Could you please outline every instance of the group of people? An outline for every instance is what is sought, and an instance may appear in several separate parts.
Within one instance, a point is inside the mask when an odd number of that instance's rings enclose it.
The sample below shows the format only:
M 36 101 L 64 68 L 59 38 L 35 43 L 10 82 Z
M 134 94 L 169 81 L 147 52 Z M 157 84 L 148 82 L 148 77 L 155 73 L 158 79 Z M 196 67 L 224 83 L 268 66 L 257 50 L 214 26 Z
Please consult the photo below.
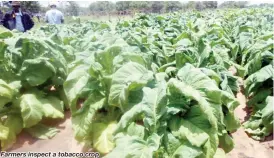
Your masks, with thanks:
M 8 29 L 10 30 L 14 30 L 15 29 L 21 32 L 26 32 L 26 31 L 31 29 L 34 25 L 34 23 L 31 17 L 28 13 L 24 12 L 21 10 L 21 6 L 19 1 L 14 1 L 11 3 L 12 9 L 13 7 L 12 11 L 6 13 L 3 18 L 2 21 L 2 25 Z M 63 13 L 58 10 L 57 9 L 57 4 L 55 3 L 50 3 L 50 10 L 46 12 L 45 17 L 45 22 L 49 23 L 50 24 L 60 24 L 64 23 L 64 18 Z

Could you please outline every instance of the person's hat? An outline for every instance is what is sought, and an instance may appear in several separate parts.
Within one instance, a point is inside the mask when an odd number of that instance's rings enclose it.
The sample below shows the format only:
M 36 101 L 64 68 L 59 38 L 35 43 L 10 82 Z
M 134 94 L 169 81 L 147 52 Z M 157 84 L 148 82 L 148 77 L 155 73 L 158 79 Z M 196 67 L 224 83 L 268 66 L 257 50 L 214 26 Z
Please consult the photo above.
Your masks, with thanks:
M 11 6 L 20 6 L 20 2 L 18 1 L 12 1 Z
M 50 2 L 49 4 L 50 8 L 52 6 L 57 6 L 57 3 L 55 2 Z

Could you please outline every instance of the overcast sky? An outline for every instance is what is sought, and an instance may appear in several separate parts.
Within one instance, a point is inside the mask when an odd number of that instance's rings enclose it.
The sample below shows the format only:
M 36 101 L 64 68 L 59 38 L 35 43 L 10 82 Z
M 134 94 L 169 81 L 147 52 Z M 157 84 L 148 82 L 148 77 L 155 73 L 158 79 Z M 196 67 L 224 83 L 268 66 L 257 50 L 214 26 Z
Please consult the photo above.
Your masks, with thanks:
M 274 3 L 274 1 L 268 0 L 250 0 L 249 2 L 250 6 L 252 4 L 269 3 Z M 88 7 L 91 3 L 96 1 L 97 0 L 92 0 L 90 1 L 75 1 L 82 7 Z M 48 3 L 52 1 L 39 1 L 41 5 L 46 7 L 47 6 L 50 4 Z M 226 0 L 217 0 L 218 2 L 218 4 L 220 4 Z M 108 0 L 114 2 L 119 1 L 117 0 Z M 56 1 L 60 3 L 62 1 Z M 65 2 L 64 0 L 63 2 Z M 185 2 L 187 2 L 186 0 Z

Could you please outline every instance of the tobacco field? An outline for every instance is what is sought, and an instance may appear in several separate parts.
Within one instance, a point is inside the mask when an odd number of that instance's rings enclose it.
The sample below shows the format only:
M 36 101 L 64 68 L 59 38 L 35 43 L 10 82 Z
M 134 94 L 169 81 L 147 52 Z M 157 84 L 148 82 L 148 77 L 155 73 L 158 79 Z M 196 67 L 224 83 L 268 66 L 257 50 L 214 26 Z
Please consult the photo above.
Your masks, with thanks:
M 247 135 L 252 139 L 260 141 L 273 133 L 273 46 L 274 42 L 273 33 L 273 8 L 233 9 L 197 12 L 173 13 L 163 15 L 155 14 L 147 15 L 141 14 L 130 20 L 123 20 L 113 23 L 109 21 L 103 22 L 86 22 L 63 25 L 48 25 L 23 33 L 1 29 L 0 37 L 0 130 L 1 150 L 8 150 L 16 141 L 17 136 L 22 130 L 39 139 L 49 139 L 58 133 L 58 129 L 43 124 L 42 119 L 49 118 L 53 120 L 64 119 L 64 111 L 70 110 L 75 140 L 86 144 L 106 158 L 222 158 L 233 149 L 234 145 L 231 133 L 236 131 L 240 126 L 244 127 Z M 250 111 L 250 118 L 242 124 L 234 114 L 234 110 L 240 104 L 234 95 L 242 89 L 247 99 L 247 107 Z M 231 68 L 237 70 L 232 73 Z

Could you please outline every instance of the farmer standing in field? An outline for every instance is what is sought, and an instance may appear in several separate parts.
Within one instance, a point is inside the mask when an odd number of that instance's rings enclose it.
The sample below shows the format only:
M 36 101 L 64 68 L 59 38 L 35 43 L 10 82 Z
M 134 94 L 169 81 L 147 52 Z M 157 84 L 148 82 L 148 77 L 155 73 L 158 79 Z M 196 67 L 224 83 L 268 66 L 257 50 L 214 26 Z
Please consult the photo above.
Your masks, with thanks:
M 7 12 L 4 16 L 3 21 L 2 19 L 3 26 L 10 30 L 16 29 L 17 30 L 21 32 L 24 32 L 31 29 L 34 25 L 34 23 L 30 16 L 30 15 L 25 12 L 22 12 L 20 6 L 20 2 L 16 1 L 13 1 L 11 4 L 11 5 L 13 8 L 14 9 L 10 12 Z
M 64 17 L 62 12 L 56 9 L 57 6 L 56 3 L 52 3 L 54 2 L 50 3 L 51 10 L 50 8 L 50 10 L 46 12 L 45 19 L 47 23 L 52 24 L 60 24 L 64 23 Z

